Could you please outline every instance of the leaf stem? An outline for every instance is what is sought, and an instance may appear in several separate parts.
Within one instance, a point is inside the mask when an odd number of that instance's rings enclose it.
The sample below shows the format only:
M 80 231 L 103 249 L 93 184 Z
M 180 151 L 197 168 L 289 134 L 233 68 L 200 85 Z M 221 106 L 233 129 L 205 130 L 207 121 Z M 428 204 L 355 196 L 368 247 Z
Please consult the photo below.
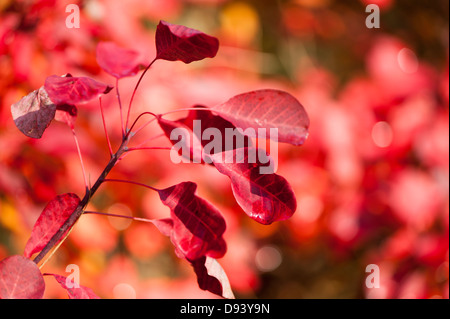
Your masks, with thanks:
M 76 137 L 75 129 L 73 128 L 71 128 L 76 146 L 77 148 L 78 155 L 79 157 L 83 175 L 85 185 L 85 189 L 88 190 L 89 188 L 86 173 L 84 164 L 80 148 L 77 136 Z
M 120 79 L 116 78 L 116 87 L 115 85 L 116 91 L 116 95 L 118 100 L 120 112 L 121 127 L 122 131 L 122 137 L 126 136 L 125 135 L 125 131 L 123 119 L 122 105 L 119 90 L 119 80 Z
M 113 154 L 108 163 L 94 184 L 90 189 L 87 189 L 85 194 L 83 198 L 80 202 L 75 210 L 58 230 L 50 239 L 45 246 L 33 260 L 36 264 L 39 263 L 48 252 L 63 239 L 65 233 L 71 229 L 82 214 L 92 196 L 93 196 L 100 186 L 106 179 L 106 177 L 115 165 L 118 160 L 125 151 L 126 148 L 129 141 L 128 138 L 124 138 L 119 148 L 115 154 Z
M 105 182 L 115 182 L 126 183 L 133 184 L 135 185 L 144 187 L 155 191 L 158 192 L 161 190 L 156 188 L 152 186 L 151 186 L 141 183 L 133 181 L 117 179 L 104 179 Z
M 105 120 L 102 103 L 102 101 L 101 97 L 99 97 L 99 101 L 102 118 L 105 134 L 107 141 L 110 154 L 111 158 L 113 155 L 113 153 L 110 140 L 107 129 L 106 125 Z
M 137 221 L 148 222 L 152 223 L 153 221 L 149 219 L 136 217 L 132 216 L 123 215 L 107 213 L 91 211 L 85 211 L 84 214 L 93 214 L 107 216 L 114 217 L 131 219 Z
M 169 147 L 163 147 L 155 146 L 153 147 L 139 147 L 129 148 L 125 151 L 128 152 L 139 150 L 170 150 L 173 148 Z
M 143 78 L 146 73 L 157 59 L 157 57 L 155 57 L 149 64 L 143 72 L 140 77 L 135 87 L 130 100 L 128 108 L 126 124 L 126 130 L 128 127 L 129 118 L 130 116 L 131 106 L 134 99 L 135 94 Z M 131 132 L 131 129 L 130 130 Z

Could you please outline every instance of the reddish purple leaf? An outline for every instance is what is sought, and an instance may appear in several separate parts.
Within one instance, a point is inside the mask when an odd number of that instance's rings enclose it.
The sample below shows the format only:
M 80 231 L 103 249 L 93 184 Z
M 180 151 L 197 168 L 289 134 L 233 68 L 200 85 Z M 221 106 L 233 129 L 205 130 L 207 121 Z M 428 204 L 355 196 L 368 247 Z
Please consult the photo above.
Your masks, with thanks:
M 161 20 L 157 27 L 156 34 L 156 42 L 157 54 L 156 59 L 161 59 L 171 61 L 181 60 L 185 63 L 201 60 L 208 57 L 212 58 L 217 54 L 219 43 L 217 38 L 207 35 L 199 31 L 180 25 L 175 25 Z
M 178 152 L 178 154 L 186 159 L 195 163 L 203 163 L 202 154 L 202 147 L 201 143 L 197 137 L 193 133 L 191 129 L 185 125 L 180 121 L 172 121 L 164 119 L 160 116 L 158 118 L 158 122 L 164 133 L 174 146 L 174 150 Z
M 305 110 L 298 100 L 288 93 L 282 91 L 270 89 L 264 89 L 245 93 L 238 95 L 223 103 L 211 108 L 219 115 L 232 123 L 237 127 L 245 130 L 245 134 L 254 137 L 273 137 L 270 133 L 270 128 L 277 129 L 277 140 L 295 145 L 302 145 L 307 138 L 309 125 L 309 118 Z M 258 134 L 258 129 L 266 129 L 266 132 Z
M 140 62 L 140 56 L 138 52 L 131 50 L 125 49 L 119 46 L 112 42 L 101 42 L 97 45 L 96 56 L 97 62 L 102 69 L 111 75 L 119 79 L 125 77 L 132 76 L 136 75 L 139 71 L 142 65 Z
M 294 213 L 297 207 L 295 195 L 285 178 L 274 173 L 268 174 L 266 170 L 271 168 L 265 164 L 269 162 L 269 158 L 263 150 L 257 150 L 253 148 L 243 148 L 245 149 L 232 150 L 210 156 L 218 171 L 230 178 L 233 193 L 237 202 L 248 216 L 262 224 L 268 224 L 290 218 Z M 265 168 L 265 172 L 261 174 L 262 168 Z
M 200 141 L 207 155 L 214 154 L 233 149 L 252 146 L 252 141 L 249 137 L 242 134 L 233 124 L 221 117 L 214 115 L 205 106 L 196 105 L 197 110 L 191 110 L 186 118 L 178 120 L 190 129 Z
M 192 182 L 184 182 L 174 186 L 158 191 L 160 197 L 164 205 L 168 206 L 171 211 L 171 218 L 173 222 L 173 228 L 170 237 L 178 252 L 182 254 L 186 259 L 194 260 L 204 256 L 209 256 L 215 258 L 220 258 L 226 253 L 226 244 L 223 237 L 226 227 L 225 221 L 218 210 L 205 200 L 195 195 L 196 188 L 196 184 Z
M 233 299 L 235 298 L 233 293 L 227 276 L 225 272 L 221 266 L 216 259 L 209 257 L 204 257 L 191 261 L 190 261 L 193 268 L 197 276 L 197 280 L 198 284 L 201 289 L 209 291 L 219 296 L 229 299 Z
M 15 255 L 0 261 L 0 299 L 42 299 L 45 289 L 45 283 L 42 275 L 37 265 L 29 259 L 19 255 Z
M 166 120 L 161 117 L 158 118 L 159 125 L 181 156 L 195 163 L 207 163 L 212 164 L 207 155 L 223 152 L 225 150 L 252 146 L 252 142 L 250 138 L 242 134 L 233 124 L 219 116 L 213 115 L 211 111 L 202 106 L 197 105 L 198 110 L 191 110 L 187 117 L 174 121 Z
M 15 103 L 11 106 L 11 111 L 14 122 L 20 131 L 27 136 L 33 138 L 41 138 L 46 128 L 48 127 L 55 116 L 56 106 L 48 96 L 47 92 L 45 91 L 44 86 L 22 98 L 19 102 Z
M 72 105 L 64 104 L 63 105 L 59 105 L 56 107 L 55 120 L 65 123 L 72 129 L 74 129 L 75 122 L 77 115 L 78 112 L 76 106 Z
M 64 104 L 75 105 L 88 102 L 91 100 L 96 98 L 102 94 L 106 94 L 113 88 L 88 77 L 79 77 L 65 76 L 61 77 L 56 75 L 51 76 L 47 77 L 44 87 L 47 92 L 49 97 L 55 104 L 60 105 Z
M 25 247 L 24 255 L 29 258 L 35 253 L 43 249 L 48 242 L 75 210 L 80 202 L 80 198 L 75 194 L 71 193 L 67 193 L 62 195 L 58 195 L 47 204 L 33 227 L 32 233 Z
M 80 285 L 77 287 L 71 287 L 69 286 L 67 281 L 67 277 L 62 276 L 55 274 L 51 274 L 47 273 L 43 275 L 52 275 L 61 286 L 63 288 L 66 290 L 70 299 L 100 299 L 90 288 Z M 75 285 L 74 284 L 71 280 L 70 283 L 71 285 Z
M 234 299 L 234 295 L 226 273 L 216 259 L 205 256 L 200 257 L 194 260 L 187 259 L 185 253 L 178 248 L 178 244 L 174 239 L 174 221 L 170 218 L 165 218 L 167 219 L 152 220 L 151 221 L 160 231 L 163 235 L 170 237 L 175 246 L 175 251 L 177 256 L 188 260 L 191 264 L 197 276 L 198 285 L 201 289 L 206 290 L 225 298 Z

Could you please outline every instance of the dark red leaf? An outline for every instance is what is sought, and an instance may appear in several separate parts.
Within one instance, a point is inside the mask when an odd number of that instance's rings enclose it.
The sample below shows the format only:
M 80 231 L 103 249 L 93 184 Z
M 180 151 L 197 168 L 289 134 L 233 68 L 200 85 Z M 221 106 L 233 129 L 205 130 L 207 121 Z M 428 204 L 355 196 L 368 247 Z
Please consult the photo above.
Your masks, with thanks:
M 285 178 L 274 173 L 268 173 L 272 166 L 263 163 L 270 163 L 270 159 L 263 150 L 259 150 L 252 148 L 243 148 L 245 149 L 232 150 L 210 156 L 218 171 L 230 178 L 233 193 L 237 202 L 245 212 L 250 217 L 262 224 L 268 224 L 290 218 L 294 213 L 297 207 L 295 195 Z
M 75 210 L 80 202 L 80 198 L 75 194 L 71 193 L 67 193 L 62 195 L 58 195 L 47 204 L 33 227 L 32 233 L 25 247 L 24 255 L 29 258 L 33 254 L 43 249 L 48 242 Z
M 39 89 L 34 91 L 22 98 L 19 102 L 15 103 L 11 106 L 11 111 L 14 122 L 20 131 L 28 137 L 37 138 L 41 138 L 46 128 L 48 127 L 55 116 L 56 106 L 49 98 L 43 86 Z
M 142 65 L 139 60 L 140 56 L 138 52 L 131 50 L 125 49 L 119 46 L 112 42 L 101 42 L 97 45 L 96 56 L 97 62 L 102 69 L 111 75 L 119 79 L 125 77 L 132 76 L 138 73 Z
M 199 31 L 180 25 L 175 25 L 161 20 L 157 27 L 156 34 L 156 41 L 157 55 L 156 59 L 161 59 L 171 61 L 181 60 L 185 63 L 201 60 L 208 57 L 212 58 L 217 54 L 219 43 L 217 38 L 207 35 Z
M 190 111 L 187 117 L 174 121 L 166 120 L 159 116 L 158 122 L 165 134 L 174 146 L 174 150 L 178 151 L 178 154 L 186 159 L 195 163 L 205 163 L 212 164 L 208 155 L 222 152 L 225 150 L 252 146 L 252 142 L 250 138 L 242 134 L 233 124 L 219 116 L 213 115 L 211 111 L 202 106 L 197 105 L 198 111 L 194 110 Z
M 102 94 L 106 94 L 113 88 L 88 77 L 80 77 L 64 76 L 62 77 L 54 75 L 47 77 L 44 87 L 47 92 L 49 97 L 55 104 L 60 105 L 64 104 L 75 105 L 88 102 L 91 100 L 96 98 Z
M 0 261 L 0 299 L 42 299 L 45 289 L 45 283 L 42 275 L 37 265 L 29 259 L 19 255 L 15 255 Z
M 309 118 L 305 110 L 298 100 L 288 93 L 282 91 L 270 89 L 264 89 L 245 93 L 238 95 L 223 103 L 211 108 L 219 115 L 232 123 L 237 127 L 247 131 L 244 133 L 252 137 L 275 138 L 270 132 L 270 128 L 277 129 L 277 141 L 289 143 L 295 145 L 302 145 L 307 138 L 309 125 Z M 258 133 L 258 129 L 266 129 L 266 132 Z
M 226 253 L 226 244 L 222 236 L 225 231 L 226 227 L 225 221 L 218 210 L 205 200 L 195 195 L 196 188 L 196 184 L 192 182 L 184 182 L 174 186 L 158 191 L 160 197 L 163 203 L 171 209 L 171 218 L 173 222 L 173 227 L 170 238 L 178 251 L 187 259 L 194 260 L 204 256 L 209 256 L 215 258 L 220 258 Z
M 180 156 L 184 157 L 187 161 L 191 161 L 195 163 L 203 163 L 202 154 L 202 147 L 201 143 L 197 137 L 193 133 L 191 129 L 185 125 L 180 121 L 172 121 L 164 119 L 160 116 L 158 118 L 158 122 L 164 133 L 174 146 L 173 150 L 177 151 Z
M 209 257 L 202 257 L 192 261 L 190 261 L 193 268 L 197 276 L 197 280 L 198 284 L 201 289 L 209 291 L 219 296 L 229 299 L 233 299 L 235 298 L 233 293 L 227 276 L 225 272 L 221 266 L 216 259 Z
M 72 105 L 64 104 L 63 105 L 59 105 L 56 107 L 55 120 L 65 123 L 72 129 L 74 129 L 75 122 L 77 115 L 77 111 L 78 113 L 76 106 Z
M 182 123 L 188 127 L 195 135 L 202 145 L 206 154 L 207 155 L 214 154 L 233 149 L 252 146 L 252 141 L 249 137 L 244 135 L 230 122 L 219 116 L 214 115 L 205 106 L 195 105 L 200 110 L 191 110 L 186 118 L 178 120 L 178 122 Z
M 63 288 L 66 290 L 70 299 L 100 299 L 90 288 L 79 285 L 79 287 L 69 287 L 67 284 L 67 277 L 62 276 L 55 274 L 51 274 L 47 273 L 43 275 L 52 275 L 61 286 Z

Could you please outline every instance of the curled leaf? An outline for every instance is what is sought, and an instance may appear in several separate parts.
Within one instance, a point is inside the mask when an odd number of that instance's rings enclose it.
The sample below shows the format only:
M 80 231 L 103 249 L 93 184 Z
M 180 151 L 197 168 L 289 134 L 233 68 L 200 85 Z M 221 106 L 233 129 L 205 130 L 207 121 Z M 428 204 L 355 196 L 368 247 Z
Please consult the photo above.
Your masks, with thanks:
M 63 105 L 59 105 L 56 107 L 55 120 L 65 123 L 72 129 L 74 129 L 75 122 L 77 115 L 78 111 L 76 107 L 77 106 L 72 105 L 64 104 Z
M 181 60 L 185 63 L 201 60 L 208 57 L 212 58 L 217 54 L 219 43 L 218 39 L 196 30 L 180 25 L 172 24 L 161 20 L 157 27 L 155 39 L 156 41 L 157 54 L 156 59 L 161 59 L 171 61 Z
M 177 253 L 190 260 L 194 260 L 206 255 L 215 258 L 220 258 L 226 253 L 226 244 L 223 237 L 226 227 L 225 221 L 218 210 L 205 200 L 195 195 L 197 185 L 192 182 L 184 182 L 174 186 L 158 191 L 160 197 L 163 204 L 169 207 L 171 211 L 171 217 L 173 224 L 170 237 L 176 248 Z
M 216 259 L 209 257 L 202 257 L 192 261 L 190 261 L 193 268 L 197 276 L 197 280 L 198 284 L 201 289 L 209 291 L 219 296 L 229 299 L 233 299 L 235 298 L 232 290 L 227 276 L 221 265 L 220 265 Z
M 56 110 L 56 106 L 49 97 L 44 87 L 42 87 L 32 92 L 11 106 L 11 111 L 13 119 L 18 129 L 27 136 L 33 138 L 41 138 L 44 132 L 54 118 Z
M 15 255 L 0 261 L 0 299 L 42 299 L 45 289 L 45 283 L 42 275 L 38 267 L 34 262 L 27 258 L 19 255 Z

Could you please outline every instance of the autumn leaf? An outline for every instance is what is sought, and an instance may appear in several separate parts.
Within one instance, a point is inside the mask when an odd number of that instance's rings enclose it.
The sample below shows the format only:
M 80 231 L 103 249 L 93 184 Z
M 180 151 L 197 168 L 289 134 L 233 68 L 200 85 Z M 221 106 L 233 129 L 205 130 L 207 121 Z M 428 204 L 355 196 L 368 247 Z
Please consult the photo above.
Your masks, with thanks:
M 42 299 L 45 289 L 45 283 L 42 275 L 38 267 L 34 262 L 27 258 L 19 255 L 15 255 L 0 261 L 0 299 Z
M 156 41 L 157 54 L 156 59 L 161 59 L 171 61 L 181 60 L 185 63 L 201 60 L 208 57 L 212 58 L 217 54 L 219 43 L 218 39 L 197 30 L 186 27 L 185 26 L 172 24 L 161 20 L 157 27 L 155 39 Z
M 71 193 L 67 193 L 62 195 L 58 195 L 48 203 L 40 215 L 34 226 L 30 237 L 25 247 L 24 255 L 29 258 L 35 253 L 43 249 L 48 242 L 75 210 L 80 202 L 80 198 L 75 194 Z
M 24 134 L 29 137 L 38 139 L 41 138 L 44 132 L 54 118 L 55 117 L 56 107 L 55 103 L 50 99 L 44 87 L 42 87 L 30 93 L 19 101 L 11 105 L 11 111 L 13 119 L 18 129 Z

